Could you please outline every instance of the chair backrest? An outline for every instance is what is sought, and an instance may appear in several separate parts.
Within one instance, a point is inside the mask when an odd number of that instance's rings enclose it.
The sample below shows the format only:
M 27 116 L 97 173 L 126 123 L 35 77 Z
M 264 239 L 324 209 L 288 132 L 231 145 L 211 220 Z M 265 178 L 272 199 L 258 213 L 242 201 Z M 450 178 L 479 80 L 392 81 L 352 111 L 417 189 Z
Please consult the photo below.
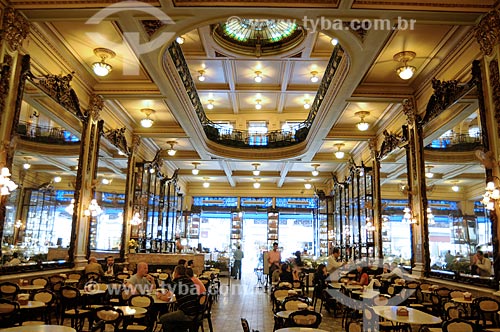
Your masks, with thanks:
M 362 332 L 363 330 L 361 322 L 352 320 L 348 323 L 346 328 L 346 332 Z
M 462 291 L 456 290 L 452 290 L 449 295 L 451 299 L 452 298 L 463 298 L 464 296 Z
M 322 315 L 317 312 L 309 310 L 298 310 L 300 311 L 295 311 L 290 314 L 286 322 L 287 326 L 294 327 L 305 327 L 318 328 L 321 323 L 322 319 Z
M 52 291 L 58 294 L 63 286 L 65 285 L 64 282 L 65 281 L 60 281 L 58 282 L 57 282 L 53 284 L 51 284 L 51 287 Z
M 421 283 L 419 286 L 420 289 L 426 291 L 430 289 L 431 285 L 432 284 L 426 283 Z
M 7 299 L 16 300 L 17 296 L 20 290 L 18 285 L 14 283 L 10 282 L 4 282 L 0 283 L 0 296 Z
M 250 332 L 250 329 L 249 324 L 246 318 L 241 318 L 241 323 L 243 330 L 243 332 Z
M 441 287 L 437 289 L 433 292 L 442 298 L 449 298 L 451 291 L 451 290 L 445 287 Z
M 67 279 L 62 276 L 58 275 L 54 275 L 49 277 L 49 283 L 50 281 L 51 285 L 53 285 L 59 282 L 63 282 Z
M 144 308 L 149 310 L 153 305 L 154 304 L 154 300 L 151 296 L 147 295 L 136 294 L 131 296 L 128 300 L 128 304 L 131 306 Z
M 300 306 L 305 304 L 307 306 L 309 305 L 308 301 L 302 298 L 296 297 L 290 297 L 286 298 L 282 305 L 282 306 L 284 309 L 285 310 L 298 310 Z
M 304 282 L 300 280 L 294 280 L 292 283 L 292 287 L 295 289 L 299 289 L 303 290 L 304 288 Z
M 20 312 L 19 303 L 11 300 L 5 299 L 0 298 L 0 327 L 8 327 L 18 325 L 20 317 Z
M 379 306 L 384 306 L 388 305 L 389 299 L 385 296 L 381 295 L 379 295 L 375 297 L 374 296 L 373 301 L 374 305 Z
M 114 331 L 118 331 L 121 323 L 123 319 L 123 314 L 122 310 L 109 306 L 103 306 L 105 307 L 100 307 L 94 310 L 93 314 L 94 318 L 94 324 L 91 330 L 91 332 L 101 331 L 105 331 L 106 325 L 113 325 Z
M 123 281 L 130 278 L 130 275 L 127 273 L 123 272 L 119 272 L 118 274 L 117 272 L 116 278 Z
M 499 327 L 498 318 L 497 312 L 500 310 L 500 302 L 492 298 L 486 297 L 480 297 L 473 300 L 473 304 L 472 305 L 478 314 L 478 318 L 477 322 L 483 326 L 494 327 Z
M 57 297 L 54 292 L 45 289 L 41 289 L 34 292 L 30 295 L 31 300 L 44 302 L 47 308 L 51 306 L 56 302 L 57 298 Z
M 48 279 L 47 279 L 43 277 L 37 277 L 33 279 L 32 278 L 31 283 L 32 285 L 36 285 L 46 287 L 49 283 Z
M 445 304 L 446 314 L 446 319 L 449 320 L 458 318 L 465 317 L 466 313 L 463 308 L 455 305 L 450 306 L 446 306 Z
M 81 279 L 82 275 L 79 273 L 71 273 L 69 274 L 68 275 L 68 279 L 79 280 Z
M 100 278 L 100 275 L 98 273 L 92 272 L 90 272 L 85 274 L 85 279 L 84 277 L 85 282 L 92 281 L 98 282 Z
M 81 295 L 80 291 L 76 288 L 71 286 L 62 286 L 60 290 L 60 301 L 62 308 L 62 310 L 74 309 L 76 310 L 79 306 L 83 305 L 83 304 L 81 300 Z
M 442 331 L 445 332 L 475 332 L 479 330 L 477 326 L 473 322 L 457 318 L 458 319 L 454 319 L 446 321 L 442 324 Z

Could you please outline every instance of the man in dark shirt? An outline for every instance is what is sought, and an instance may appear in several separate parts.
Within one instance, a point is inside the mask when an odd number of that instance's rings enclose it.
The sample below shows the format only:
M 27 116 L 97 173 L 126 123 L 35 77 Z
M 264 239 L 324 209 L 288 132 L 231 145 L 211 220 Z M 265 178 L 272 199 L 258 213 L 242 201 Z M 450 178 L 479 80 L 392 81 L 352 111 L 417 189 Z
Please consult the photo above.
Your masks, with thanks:
M 170 332 L 185 331 L 185 329 L 176 329 L 179 323 L 192 321 L 200 312 L 201 308 L 197 289 L 193 281 L 186 275 L 186 267 L 183 265 L 177 265 L 174 271 L 173 278 L 173 284 L 169 287 L 169 291 L 164 294 L 160 294 L 159 299 L 169 301 L 172 296 L 175 295 L 177 306 L 177 310 L 160 316 L 160 321 L 162 324 L 163 332 Z

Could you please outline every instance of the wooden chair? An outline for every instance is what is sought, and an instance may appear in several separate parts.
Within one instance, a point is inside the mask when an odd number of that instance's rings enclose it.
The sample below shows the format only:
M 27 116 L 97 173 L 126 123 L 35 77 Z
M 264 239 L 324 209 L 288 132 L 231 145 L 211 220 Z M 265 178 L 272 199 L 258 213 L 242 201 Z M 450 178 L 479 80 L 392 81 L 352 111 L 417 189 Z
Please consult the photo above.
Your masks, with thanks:
M 301 327 L 318 328 L 321 323 L 322 319 L 322 315 L 314 311 L 308 310 L 300 310 L 291 313 L 285 323 L 286 327 Z
M 500 311 L 500 302 L 495 299 L 487 297 L 480 297 L 473 300 L 472 306 L 474 311 L 477 315 L 476 324 L 481 326 L 484 328 L 499 328 L 498 316 L 497 312 Z
M 19 303 L 8 299 L 0 298 L 0 328 L 5 328 L 20 325 L 20 312 Z
M 60 320 L 61 325 L 63 325 L 66 318 L 69 318 L 71 321 L 71 326 L 78 331 L 81 331 L 84 323 L 84 319 L 90 317 L 91 311 L 86 309 L 82 307 L 82 300 L 80 291 L 76 288 L 71 286 L 62 286 L 60 290 L 61 319 Z
M 123 320 L 123 314 L 122 310 L 109 306 L 106 306 L 95 309 L 92 314 L 93 316 L 93 322 L 92 327 L 90 331 L 93 332 L 98 332 L 98 331 L 102 332 L 106 331 L 106 325 L 110 325 L 113 327 L 113 331 L 117 332 L 122 331 L 120 326 Z
M 243 330 L 243 332 L 259 332 L 258 330 L 250 329 L 249 324 L 246 318 L 241 318 L 241 322 Z
M 445 332 L 477 332 L 481 330 L 479 326 L 478 326 L 472 322 L 458 318 L 450 320 L 444 321 L 442 325 L 442 331 Z
M 51 320 L 51 313 L 57 312 L 57 297 L 55 293 L 49 290 L 45 289 L 41 289 L 33 292 L 30 296 L 30 300 L 35 301 L 40 301 L 45 303 L 45 307 L 41 308 L 41 317 L 45 324 L 50 324 Z M 56 317 L 56 323 L 57 321 L 57 314 Z
M 32 285 L 36 285 L 46 287 L 49 285 L 49 280 L 47 278 L 41 277 L 37 277 L 33 279 L 32 278 L 31 283 Z
M 11 300 L 16 300 L 20 290 L 19 286 L 17 284 L 10 282 L 3 282 L 1 283 L 0 284 L 0 297 Z
M 131 296 L 126 303 L 130 306 L 143 308 L 147 310 L 146 314 L 138 316 L 134 316 L 131 321 L 127 323 L 126 327 L 122 330 L 127 331 L 151 331 L 153 327 L 155 320 L 153 316 L 152 308 L 154 304 L 154 299 L 148 295 L 137 294 Z

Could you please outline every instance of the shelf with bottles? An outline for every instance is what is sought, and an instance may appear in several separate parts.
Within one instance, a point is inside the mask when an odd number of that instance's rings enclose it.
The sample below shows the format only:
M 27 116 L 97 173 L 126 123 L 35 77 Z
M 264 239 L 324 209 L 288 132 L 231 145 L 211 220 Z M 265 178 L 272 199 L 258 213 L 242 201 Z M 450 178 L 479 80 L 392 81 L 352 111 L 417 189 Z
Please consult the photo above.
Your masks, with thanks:
M 199 239 L 200 229 L 200 214 L 196 213 L 197 214 L 192 214 L 189 216 L 188 225 L 188 238 L 191 239 Z
M 243 229 L 242 222 L 242 213 L 239 211 L 235 211 L 231 213 L 231 225 L 230 236 L 231 240 L 241 240 L 242 238 L 242 233 Z
M 270 246 L 272 242 L 276 242 L 278 241 L 279 231 L 279 212 L 276 210 L 269 210 L 268 213 L 268 222 L 267 237 L 269 246 Z

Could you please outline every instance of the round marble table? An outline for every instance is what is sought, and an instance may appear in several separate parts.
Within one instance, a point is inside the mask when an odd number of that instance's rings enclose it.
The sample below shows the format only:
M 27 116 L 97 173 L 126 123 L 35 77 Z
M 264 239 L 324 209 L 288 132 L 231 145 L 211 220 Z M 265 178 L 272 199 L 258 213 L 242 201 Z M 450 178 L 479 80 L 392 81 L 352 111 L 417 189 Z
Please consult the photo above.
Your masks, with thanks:
M 4 329 L 2 329 L 2 332 L 76 332 L 76 330 L 70 327 L 57 325 L 28 325 L 26 326 L 21 326 Z
M 328 331 L 316 328 L 312 328 L 296 327 L 289 327 L 287 328 L 282 328 L 275 331 L 276 332 L 328 332 Z

